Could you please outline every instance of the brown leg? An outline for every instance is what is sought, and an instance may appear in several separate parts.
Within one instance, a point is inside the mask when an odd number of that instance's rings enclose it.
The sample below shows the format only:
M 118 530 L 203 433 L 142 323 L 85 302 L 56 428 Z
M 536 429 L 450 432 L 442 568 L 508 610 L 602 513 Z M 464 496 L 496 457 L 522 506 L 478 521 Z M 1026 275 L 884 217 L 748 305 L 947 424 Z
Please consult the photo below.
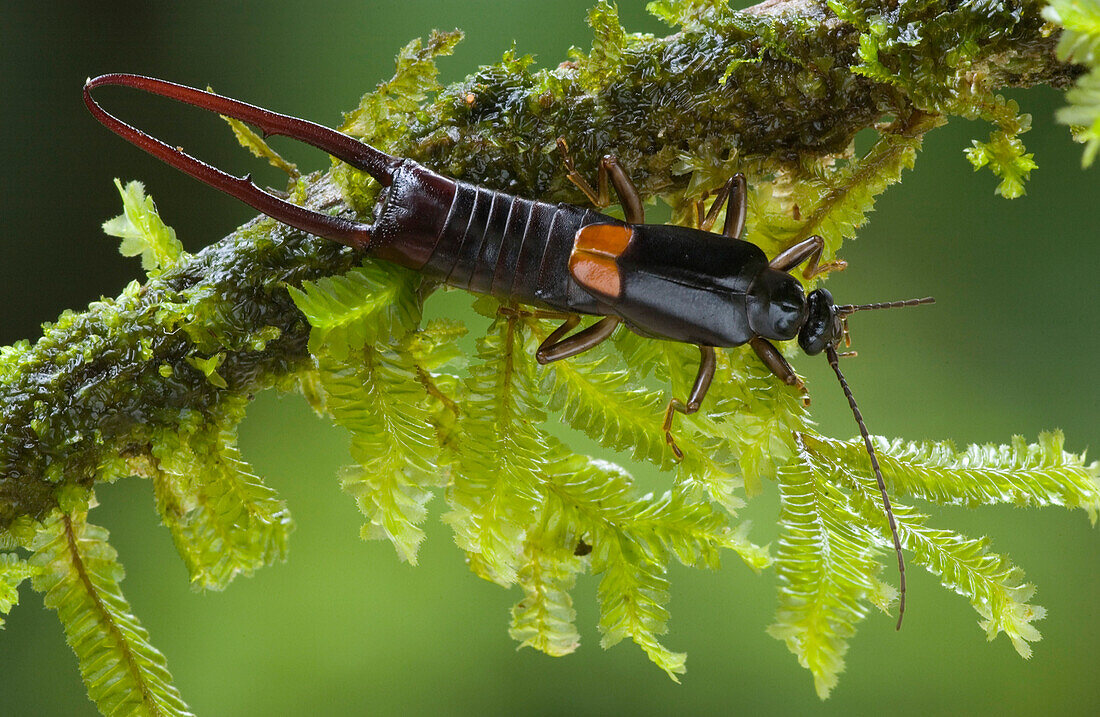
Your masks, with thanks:
M 727 201 L 726 214 L 723 229 L 723 235 L 730 238 L 739 239 L 743 233 L 746 217 L 747 204 L 746 199 L 747 188 L 743 174 L 739 173 L 732 177 L 717 194 L 707 215 L 699 219 L 699 228 L 709 232 L 716 221 L 719 209 L 723 201 Z
M 767 340 L 759 336 L 754 336 L 749 343 L 766 367 L 786 384 L 797 388 L 803 392 L 803 402 L 809 406 L 809 397 L 803 381 L 781 354 L 776 347 Z
M 663 427 L 667 442 L 678 460 L 682 460 L 683 454 L 676 444 L 671 431 L 675 411 L 686 414 L 692 414 L 698 411 L 704 399 L 714 377 L 716 365 L 715 351 L 713 347 L 705 346 L 699 346 L 701 354 L 700 366 L 687 403 L 675 398 L 670 401 L 666 410 Z
M 542 365 L 577 355 L 593 348 L 611 335 L 620 321 L 619 317 L 611 316 L 606 317 L 573 335 L 563 339 L 579 322 L 580 317 L 574 314 L 546 338 L 539 347 L 536 353 L 536 360 Z
M 842 270 L 847 267 L 847 262 L 840 260 L 836 260 L 823 264 L 819 264 L 824 247 L 824 238 L 815 235 L 790 247 L 773 258 L 769 264 L 770 268 L 782 271 L 790 271 L 809 259 L 807 266 L 802 273 L 807 280 L 835 270 Z
M 616 158 L 610 155 L 603 157 L 599 165 L 597 179 L 597 190 L 593 188 L 576 169 L 564 138 L 559 138 L 557 144 L 567 170 L 569 180 L 575 184 L 598 209 L 603 209 L 611 204 L 608 188 L 608 176 L 615 189 L 623 208 L 626 221 L 631 224 L 644 224 L 644 210 L 640 196 L 626 172 L 618 163 Z

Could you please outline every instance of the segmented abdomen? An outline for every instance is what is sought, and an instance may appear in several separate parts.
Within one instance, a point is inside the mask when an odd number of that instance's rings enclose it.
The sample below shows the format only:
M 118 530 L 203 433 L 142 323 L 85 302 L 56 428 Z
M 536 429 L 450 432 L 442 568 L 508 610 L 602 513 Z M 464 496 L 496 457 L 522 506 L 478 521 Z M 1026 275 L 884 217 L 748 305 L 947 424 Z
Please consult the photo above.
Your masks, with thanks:
M 451 286 L 522 303 L 542 305 L 570 312 L 602 313 L 592 297 L 571 278 L 567 264 L 577 231 L 585 225 L 606 222 L 620 223 L 616 219 L 572 205 L 532 201 L 459 181 L 447 180 L 421 167 L 414 167 L 396 178 L 377 216 L 374 235 L 382 241 L 378 255 L 416 269 Z

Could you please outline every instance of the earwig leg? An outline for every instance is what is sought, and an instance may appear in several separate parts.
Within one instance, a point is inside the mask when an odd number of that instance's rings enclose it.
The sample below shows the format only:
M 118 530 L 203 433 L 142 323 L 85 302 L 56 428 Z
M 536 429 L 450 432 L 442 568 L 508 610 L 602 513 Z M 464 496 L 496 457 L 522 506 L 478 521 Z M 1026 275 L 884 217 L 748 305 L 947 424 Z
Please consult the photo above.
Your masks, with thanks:
M 614 156 L 608 155 L 601 160 L 600 167 L 601 174 L 605 173 L 610 175 L 611 181 L 617 193 L 624 212 L 625 220 L 631 224 L 644 224 L 644 208 L 639 194 L 632 181 Z
M 545 363 L 542 359 L 543 355 L 547 352 L 561 340 L 580 323 L 580 316 L 576 314 L 572 314 L 567 317 L 565 321 L 552 332 L 540 345 L 536 353 L 537 360 L 541 363 Z
M 804 382 L 798 375 L 774 345 L 769 341 L 759 336 L 755 336 L 748 342 L 761 360 L 770 371 L 786 384 L 796 388 L 803 392 L 803 402 L 809 406 L 809 397 L 806 391 Z
M 807 260 L 809 261 L 803 272 L 804 278 L 809 279 L 834 271 L 842 270 L 847 267 L 847 262 L 842 260 L 835 260 L 823 264 L 819 263 L 824 247 L 824 238 L 815 235 L 790 247 L 771 260 L 768 267 L 781 271 L 790 271 Z
M 696 214 L 696 227 L 704 231 L 710 232 L 717 219 L 721 206 L 730 196 L 733 180 L 732 179 L 722 186 L 715 194 L 714 199 L 708 212 L 704 213 L 705 201 L 708 195 L 704 195 L 703 198 L 695 202 Z
M 597 209 L 602 209 L 610 204 L 606 171 L 601 165 L 598 175 L 597 182 L 599 189 L 598 193 L 576 169 L 566 141 L 563 136 L 557 139 L 557 146 L 560 152 L 567 171 L 567 177 L 588 199 Z
M 807 268 L 817 268 L 820 257 L 824 247 L 824 241 L 822 237 L 815 235 L 792 246 L 777 255 L 769 263 L 769 267 L 779 271 L 790 271 L 808 259 L 811 260 Z
M 620 321 L 619 317 L 609 316 L 602 319 L 573 335 L 562 338 L 578 324 L 580 319 L 579 315 L 573 315 L 548 336 L 539 347 L 536 353 L 536 359 L 541 365 L 571 357 L 592 349 L 610 336 Z
M 743 174 L 739 173 L 733 176 L 730 181 L 733 185 L 730 192 L 726 212 L 723 233 L 726 237 L 737 239 L 742 237 L 745 225 L 747 212 L 747 188 Z
M 576 169 L 564 138 L 558 138 L 557 145 L 568 173 L 568 179 L 583 192 L 590 202 L 600 210 L 611 204 L 608 186 L 608 177 L 616 191 L 627 222 L 633 224 L 644 224 L 644 210 L 641 199 L 633 183 L 625 171 L 613 156 L 609 155 L 604 156 L 599 164 L 597 178 L 597 190 L 593 188 Z
M 671 399 L 667 407 L 663 424 L 663 428 L 667 442 L 678 460 L 682 460 L 683 454 L 677 445 L 672 435 L 671 431 L 674 415 L 677 412 L 689 415 L 698 411 L 714 378 L 716 366 L 715 348 L 707 346 L 699 346 L 701 354 L 700 366 L 687 403 L 675 398 Z
M 710 231 L 716 221 L 721 204 L 726 201 L 726 215 L 722 234 L 727 237 L 736 239 L 740 238 L 743 232 L 746 219 L 747 204 L 746 199 L 747 188 L 743 174 L 739 173 L 731 177 L 717 194 L 706 217 L 700 221 L 699 226 L 704 231 Z

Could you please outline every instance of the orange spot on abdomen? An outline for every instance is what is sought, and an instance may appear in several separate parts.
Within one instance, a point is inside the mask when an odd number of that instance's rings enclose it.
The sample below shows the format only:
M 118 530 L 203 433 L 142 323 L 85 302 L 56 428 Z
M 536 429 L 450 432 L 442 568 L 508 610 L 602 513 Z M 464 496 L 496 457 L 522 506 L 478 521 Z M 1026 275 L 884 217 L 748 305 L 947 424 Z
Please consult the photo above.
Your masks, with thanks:
M 633 230 L 626 226 L 610 224 L 594 224 L 582 228 L 577 233 L 569 262 L 569 269 L 574 279 L 585 288 L 597 294 L 610 298 L 618 298 L 622 291 L 621 279 L 616 259 L 627 248 L 633 235 Z
M 571 256 L 569 266 L 571 274 L 575 280 L 585 288 L 598 294 L 617 299 L 621 294 L 621 283 L 617 266 L 614 260 L 590 254 L 579 254 L 575 251 Z
M 617 257 L 623 253 L 630 242 L 633 235 L 633 229 L 627 226 L 611 224 L 593 224 L 581 228 L 576 235 L 574 246 L 574 253 L 581 251 L 613 258 Z

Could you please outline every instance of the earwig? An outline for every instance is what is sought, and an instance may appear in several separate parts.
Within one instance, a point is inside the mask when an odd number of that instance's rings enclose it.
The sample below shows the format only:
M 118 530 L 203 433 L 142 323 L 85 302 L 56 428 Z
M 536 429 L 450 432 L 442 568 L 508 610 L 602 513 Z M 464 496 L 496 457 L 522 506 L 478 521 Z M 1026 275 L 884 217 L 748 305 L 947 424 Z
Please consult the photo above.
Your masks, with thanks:
M 523 198 L 443 176 L 411 160 L 393 156 L 327 127 L 187 86 L 131 74 L 108 74 L 86 81 L 83 100 L 95 118 L 123 138 L 170 165 L 288 225 L 418 271 L 444 284 L 539 308 L 541 316 L 560 317 L 564 322 L 543 341 L 535 355 L 541 365 L 574 356 L 601 344 L 621 324 L 643 336 L 694 344 L 700 349 L 700 366 L 687 400 L 671 399 L 662 424 L 668 445 L 678 459 L 683 458 L 671 432 L 674 415 L 698 412 L 716 372 L 715 348 L 749 345 L 774 376 L 805 394 L 805 384 L 771 341 L 795 340 L 809 356 L 825 352 L 853 412 L 878 485 L 898 561 L 900 584 L 898 630 L 905 611 L 906 581 L 902 547 L 876 451 L 854 397 L 839 367 L 838 343 L 848 343 L 847 316 L 858 311 L 933 303 L 932 297 L 866 305 L 836 305 L 829 291 L 819 288 L 807 294 L 791 272 L 805 263 L 802 275 L 806 280 L 846 266 L 842 261 L 820 263 L 825 241 L 818 235 L 798 242 L 769 261 L 760 248 L 742 239 L 746 218 L 746 183 L 739 173 L 723 185 L 706 215 L 699 204 L 698 228 L 645 224 L 642 200 L 627 173 L 610 154 L 601 160 L 595 189 L 576 171 L 564 140 L 557 141 L 569 178 L 600 211 L 610 205 L 609 179 L 624 211 L 625 221 L 573 204 L 551 204 Z M 91 90 L 106 85 L 128 86 L 241 120 L 269 135 L 283 135 L 310 144 L 372 176 L 382 187 L 371 225 L 302 208 L 261 189 L 247 177 L 235 177 L 157 139 L 107 113 L 91 96 Z M 600 317 L 595 323 L 574 333 L 582 314 Z M 725 202 L 725 218 L 721 234 L 710 232 Z M 576 553 L 591 549 L 581 540 Z

